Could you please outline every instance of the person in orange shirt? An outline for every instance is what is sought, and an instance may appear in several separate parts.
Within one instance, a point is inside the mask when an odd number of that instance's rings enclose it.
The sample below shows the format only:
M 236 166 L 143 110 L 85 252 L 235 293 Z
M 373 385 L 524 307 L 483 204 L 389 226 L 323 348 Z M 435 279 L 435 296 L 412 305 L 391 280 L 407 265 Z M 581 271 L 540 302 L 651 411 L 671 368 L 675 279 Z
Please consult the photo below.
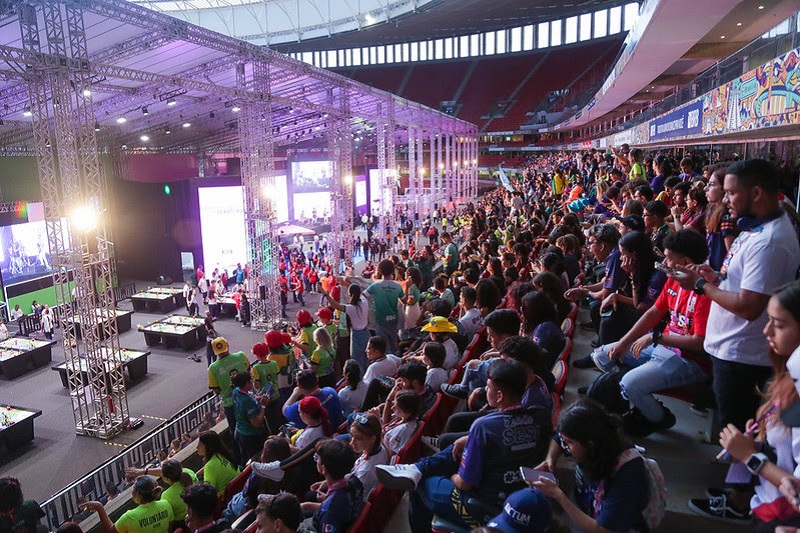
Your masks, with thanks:
M 320 302 L 320 306 L 325 305 L 325 298 L 324 294 L 330 291 L 331 285 L 333 278 L 329 275 L 327 271 L 324 271 L 320 280 L 322 291 Z

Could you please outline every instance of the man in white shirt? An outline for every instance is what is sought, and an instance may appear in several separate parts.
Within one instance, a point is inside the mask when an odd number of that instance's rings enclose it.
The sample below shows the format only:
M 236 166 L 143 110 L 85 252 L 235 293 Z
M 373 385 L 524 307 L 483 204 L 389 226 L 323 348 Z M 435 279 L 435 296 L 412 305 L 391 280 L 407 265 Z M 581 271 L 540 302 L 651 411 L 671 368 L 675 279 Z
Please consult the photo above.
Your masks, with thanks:
M 466 286 L 461 288 L 460 297 L 460 313 L 459 322 L 463 328 L 466 337 L 470 343 L 476 334 L 480 329 L 483 323 L 483 318 L 479 309 L 475 308 L 476 294 L 475 288 Z
M 402 361 L 399 357 L 392 354 L 386 354 L 386 340 L 380 336 L 371 336 L 368 342 L 366 352 L 369 364 L 363 378 L 363 382 L 368 385 L 366 396 L 361 411 L 365 411 L 380 404 L 387 396 L 394 384 L 394 377 Z

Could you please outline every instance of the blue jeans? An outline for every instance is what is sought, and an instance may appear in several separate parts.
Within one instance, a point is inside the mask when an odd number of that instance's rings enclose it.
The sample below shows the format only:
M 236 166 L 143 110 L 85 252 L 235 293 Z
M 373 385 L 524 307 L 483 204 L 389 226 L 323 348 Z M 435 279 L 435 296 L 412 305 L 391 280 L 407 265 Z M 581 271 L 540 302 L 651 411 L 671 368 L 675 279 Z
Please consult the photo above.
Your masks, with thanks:
M 664 416 L 664 408 L 651 394 L 656 391 L 707 381 L 709 377 L 696 363 L 678 355 L 670 349 L 660 345 L 655 346 L 651 345 L 642 350 L 637 360 L 629 349 L 622 357 L 621 361 L 608 359 L 607 351 L 617 344 L 613 343 L 598 348 L 591 354 L 597 366 L 609 372 L 616 363 L 629 370 L 620 382 L 623 396 L 649 420 L 653 422 L 660 422 Z
M 356 361 L 361 369 L 362 375 L 366 370 L 368 363 L 366 352 L 366 348 L 370 335 L 370 331 L 366 328 L 362 330 L 351 330 L 350 339 L 350 358 Z
M 431 523 L 434 515 L 453 523 L 461 525 L 467 530 L 471 527 L 465 520 L 468 516 L 461 503 L 461 493 L 450 479 L 451 475 L 457 473 L 459 465 L 453 458 L 453 447 L 452 445 L 431 456 L 426 457 L 415 463 L 424 476 L 414 492 L 409 494 L 409 524 L 413 533 L 429 533 L 431 529 Z
M 384 338 L 387 344 L 385 353 L 394 354 L 398 351 L 398 322 L 395 318 L 395 320 L 388 321 L 384 324 L 376 324 L 376 334 Z
M 461 384 L 462 389 L 466 389 L 470 392 L 477 388 L 485 386 L 488 376 L 488 367 L 493 359 L 481 362 L 474 368 L 467 364 Z

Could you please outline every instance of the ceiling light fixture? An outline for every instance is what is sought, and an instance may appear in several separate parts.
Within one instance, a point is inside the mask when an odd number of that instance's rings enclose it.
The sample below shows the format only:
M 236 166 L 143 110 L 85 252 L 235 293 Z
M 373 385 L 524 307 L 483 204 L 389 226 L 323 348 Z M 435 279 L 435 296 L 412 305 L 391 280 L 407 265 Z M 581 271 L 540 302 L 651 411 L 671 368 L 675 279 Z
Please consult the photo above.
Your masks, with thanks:
M 127 122 L 127 119 L 123 116 L 121 116 L 117 118 L 116 121 L 118 124 L 123 124 Z
M 236 113 L 237 112 L 241 111 L 241 107 L 235 104 L 231 107 L 231 111 Z
M 721 35 L 720 37 L 721 39 L 725 39 L 726 37 L 725 35 Z
M 743 25 L 742 22 L 738 22 L 736 25 L 737 27 L 741 27 Z
M 766 7 L 763 5 L 759 5 L 758 8 L 760 10 L 762 10 Z
M 144 134 L 140 136 L 140 140 L 144 142 L 146 142 L 150 140 L 150 138 L 148 135 Z
M 142 108 L 142 114 L 145 116 L 149 115 L 148 107 L 144 106 Z
M 94 131 L 96 132 L 100 131 L 100 124 L 97 122 L 96 122 L 94 127 Z
M 182 125 L 183 128 L 189 128 L 191 125 L 191 123 L 189 122 L 184 122 Z
M 27 117 L 31 117 L 32 116 L 32 112 L 30 107 L 28 106 L 29 107 L 25 107 L 23 111 L 23 116 Z
M 90 89 L 84 89 L 82 92 L 82 93 L 84 97 L 88 97 L 92 94 Z
M 173 106 L 177 104 L 177 101 L 174 99 L 176 98 L 171 98 L 167 100 L 167 105 L 169 106 Z
M 171 135 L 171 129 L 168 125 L 165 129 L 165 134 L 169 135 L 170 133 Z

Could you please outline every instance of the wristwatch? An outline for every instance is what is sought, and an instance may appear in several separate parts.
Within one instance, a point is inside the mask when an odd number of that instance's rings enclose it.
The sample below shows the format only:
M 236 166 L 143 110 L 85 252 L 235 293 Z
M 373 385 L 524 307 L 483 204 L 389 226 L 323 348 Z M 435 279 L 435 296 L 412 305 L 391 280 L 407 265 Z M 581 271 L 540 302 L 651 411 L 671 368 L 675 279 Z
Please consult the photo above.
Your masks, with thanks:
M 663 332 L 657 329 L 654 329 L 651 334 L 653 342 L 653 346 L 657 346 L 660 340 L 663 335 Z
M 704 287 L 709 282 L 705 279 L 703 278 L 699 278 L 695 281 L 694 288 L 694 292 L 699 295 L 704 295 L 705 293 Z
M 758 475 L 758 474 L 763 467 L 765 463 L 769 461 L 769 458 L 765 454 L 761 453 L 757 453 L 750 455 L 745 464 L 746 468 L 754 475 Z

